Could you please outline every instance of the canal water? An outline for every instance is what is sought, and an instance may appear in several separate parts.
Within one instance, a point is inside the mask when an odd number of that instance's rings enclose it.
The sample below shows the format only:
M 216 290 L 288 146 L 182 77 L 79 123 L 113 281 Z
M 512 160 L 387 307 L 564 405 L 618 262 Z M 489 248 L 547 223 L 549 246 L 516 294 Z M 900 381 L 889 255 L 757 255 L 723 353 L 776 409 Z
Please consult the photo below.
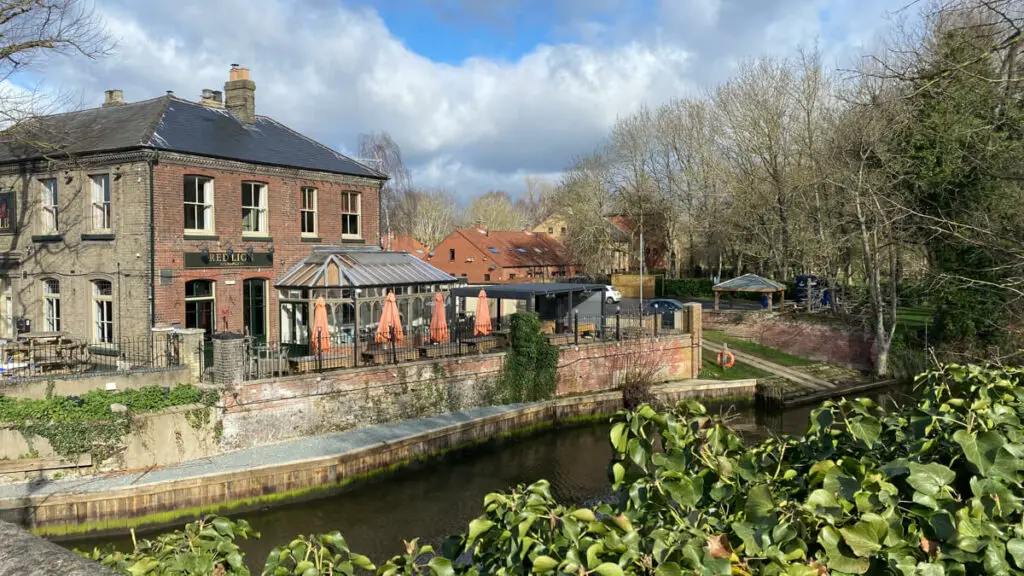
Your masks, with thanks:
M 333 496 L 240 514 L 262 535 L 258 540 L 240 542 L 252 573 L 259 574 L 271 548 L 290 542 L 296 535 L 340 530 L 352 549 L 379 563 L 403 551 L 403 541 L 418 537 L 421 543 L 439 544 L 446 536 L 464 530 L 469 521 L 482 513 L 483 496 L 492 491 L 504 490 L 540 479 L 547 479 L 557 500 L 566 504 L 584 504 L 610 495 L 606 467 L 611 455 L 606 422 L 546 430 L 529 436 L 496 441 L 449 454 L 349 488 Z M 711 408 L 717 412 L 732 412 L 734 427 L 753 439 L 773 433 L 802 434 L 806 429 L 810 406 L 770 414 L 757 412 L 752 406 L 719 405 Z M 111 543 L 123 550 L 131 548 L 128 535 L 60 542 L 70 548 L 89 549 Z

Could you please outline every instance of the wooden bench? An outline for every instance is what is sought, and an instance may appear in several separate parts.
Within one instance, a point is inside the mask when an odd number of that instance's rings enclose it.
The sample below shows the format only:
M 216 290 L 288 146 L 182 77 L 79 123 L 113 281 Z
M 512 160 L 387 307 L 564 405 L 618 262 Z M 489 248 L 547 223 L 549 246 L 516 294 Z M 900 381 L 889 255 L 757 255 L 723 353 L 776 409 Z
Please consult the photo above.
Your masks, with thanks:
M 405 361 L 411 361 L 419 358 L 420 352 L 420 348 L 404 347 L 396 347 L 393 354 L 391 347 L 387 346 L 386 348 L 375 349 L 362 352 L 362 358 L 366 363 L 377 364 L 389 364 L 396 360 L 400 362 Z
M 354 365 L 353 356 L 347 353 L 326 353 L 322 358 L 312 355 L 298 357 L 288 358 L 288 363 L 292 372 L 297 373 L 313 372 L 322 369 L 332 369 L 349 368 Z
M 578 331 L 581 335 L 592 336 L 597 333 L 597 328 L 594 322 L 586 322 L 578 324 Z
M 546 335 L 549 343 L 553 345 L 560 346 L 569 345 L 574 343 L 574 336 L 571 334 L 566 334 L 550 334 Z
M 438 358 L 460 354 L 460 346 L 452 344 L 439 344 L 437 345 L 425 346 L 419 347 L 422 356 L 428 358 Z
M 491 336 L 479 336 L 481 337 L 476 337 L 464 339 L 461 342 L 463 353 L 470 353 L 474 352 L 481 353 L 493 349 L 497 346 L 499 341 L 497 337 Z

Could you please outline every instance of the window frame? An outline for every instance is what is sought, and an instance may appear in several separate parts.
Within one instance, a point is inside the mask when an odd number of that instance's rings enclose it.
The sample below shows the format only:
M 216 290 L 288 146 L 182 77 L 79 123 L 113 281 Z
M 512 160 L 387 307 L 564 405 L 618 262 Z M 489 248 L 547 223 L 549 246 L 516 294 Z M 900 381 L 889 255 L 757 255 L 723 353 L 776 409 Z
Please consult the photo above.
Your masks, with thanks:
M 39 181 L 42 187 L 42 194 L 40 207 L 42 215 L 41 221 L 43 234 L 56 234 L 60 232 L 60 228 L 59 185 L 56 177 L 51 178 L 40 178 Z M 52 182 L 52 190 L 47 184 Z
M 197 174 L 186 174 L 183 178 L 183 209 L 186 213 L 191 206 L 196 212 L 195 218 L 198 222 L 199 209 L 203 210 L 204 228 L 189 228 L 187 216 L 183 213 L 183 230 L 185 235 L 209 235 L 215 233 L 215 186 L 213 177 Z M 187 187 L 190 179 L 194 179 L 195 183 L 196 200 L 190 202 L 187 198 Z M 200 191 L 199 182 L 203 182 L 202 190 L 203 196 L 203 202 L 198 202 L 198 195 Z
M 204 278 L 193 279 L 185 282 L 184 300 L 186 309 L 185 318 L 185 325 L 188 329 L 188 305 L 192 303 L 210 301 L 212 305 L 213 314 L 210 320 L 211 322 L 210 334 L 216 333 L 216 281 Z M 188 292 L 189 286 L 195 286 L 197 282 L 209 284 L 210 290 L 209 296 L 189 296 Z M 194 328 L 201 328 L 200 325 Z
M 110 175 L 109 173 L 89 174 L 90 184 L 90 196 L 91 230 L 99 232 L 109 232 L 113 230 L 112 198 L 112 189 Z M 102 187 L 97 186 L 98 179 L 106 184 Z M 98 198 L 97 195 L 98 190 L 101 194 L 105 193 L 105 198 Z
M 269 210 L 268 206 L 269 202 L 269 187 L 266 182 L 254 181 L 243 181 L 241 184 L 241 193 L 240 200 L 242 215 L 242 235 L 262 237 L 269 235 Z M 246 186 L 250 187 L 250 191 L 260 190 L 259 199 L 259 204 L 246 205 L 245 201 Z M 246 224 L 245 224 L 247 212 L 255 211 L 257 215 L 257 222 L 259 225 L 255 230 L 245 230 Z
M 300 218 L 300 234 L 304 237 L 317 237 L 319 233 L 318 192 L 318 188 L 311 186 L 302 186 L 300 189 L 300 208 L 299 212 Z M 306 230 L 306 218 L 307 214 L 311 214 L 312 228 L 311 232 Z M 307 207 L 307 193 L 311 193 L 312 207 Z
M 363 230 L 361 208 L 362 192 L 351 190 L 341 191 L 341 199 L 339 212 L 341 215 L 341 233 L 343 239 L 361 239 Z M 346 232 L 347 217 L 355 215 L 356 233 Z M 352 211 L 350 198 L 355 196 L 355 212 Z M 347 203 L 350 205 L 346 208 Z
M 93 343 L 98 345 L 107 344 L 114 344 L 115 340 L 114 302 L 113 283 L 109 280 L 100 278 L 91 281 L 92 303 Z M 100 284 L 105 284 L 109 289 L 109 294 L 101 294 Z
M 52 332 L 60 332 L 62 325 L 60 282 L 57 278 L 45 278 L 42 280 L 43 290 L 43 324 L 45 331 Z M 56 291 L 50 291 L 50 286 L 56 286 Z

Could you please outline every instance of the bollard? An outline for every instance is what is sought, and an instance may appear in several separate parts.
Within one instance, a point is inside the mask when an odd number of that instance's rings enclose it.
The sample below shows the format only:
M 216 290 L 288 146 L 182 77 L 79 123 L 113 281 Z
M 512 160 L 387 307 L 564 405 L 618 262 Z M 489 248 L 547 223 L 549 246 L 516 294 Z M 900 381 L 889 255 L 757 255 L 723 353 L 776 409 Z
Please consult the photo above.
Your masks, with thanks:
M 578 314 L 578 310 L 573 310 L 573 322 L 574 340 L 574 344 L 577 345 L 579 344 L 579 329 Z

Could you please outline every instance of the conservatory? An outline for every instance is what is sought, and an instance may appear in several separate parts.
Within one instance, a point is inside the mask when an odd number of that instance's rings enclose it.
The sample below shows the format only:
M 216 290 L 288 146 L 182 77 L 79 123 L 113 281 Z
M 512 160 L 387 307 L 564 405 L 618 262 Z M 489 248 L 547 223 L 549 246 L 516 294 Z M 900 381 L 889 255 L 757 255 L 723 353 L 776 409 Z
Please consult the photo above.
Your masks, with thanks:
M 332 346 L 372 342 L 388 292 L 394 292 L 404 332 L 414 340 L 428 338 L 435 292 L 448 290 L 462 281 L 405 252 L 389 252 L 373 247 L 316 247 L 312 253 L 287 271 L 274 285 L 278 291 L 280 311 L 280 344 L 294 355 L 306 354 L 309 349 L 315 304 L 322 298 L 326 308 L 328 337 Z

